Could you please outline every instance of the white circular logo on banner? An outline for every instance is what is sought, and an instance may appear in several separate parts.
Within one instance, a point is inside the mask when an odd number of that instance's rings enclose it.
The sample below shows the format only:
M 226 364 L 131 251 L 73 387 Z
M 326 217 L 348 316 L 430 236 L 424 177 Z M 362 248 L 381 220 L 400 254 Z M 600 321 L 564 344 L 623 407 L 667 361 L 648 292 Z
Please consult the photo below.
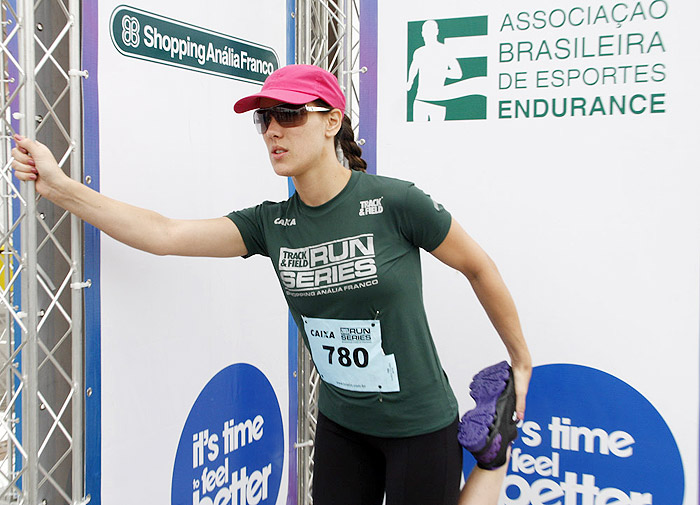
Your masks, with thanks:
M 140 24 L 138 18 L 126 15 L 122 17 L 122 41 L 127 46 L 138 47 L 140 43 Z
M 536 367 L 531 381 L 525 421 L 520 428 L 520 435 L 514 444 L 506 478 L 505 494 L 500 503 L 505 505 L 550 504 L 621 505 L 682 505 L 684 493 L 684 472 L 678 446 L 667 424 L 651 403 L 632 387 L 615 377 L 599 370 L 577 365 L 560 364 Z
M 227 504 L 252 505 L 276 503 L 281 481 L 284 455 L 284 436 L 280 407 L 274 390 L 262 371 L 249 364 L 234 364 L 221 371 L 209 381 L 195 402 L 185 424 L 177 450 L 173 473 L 171 505 L 220 505 Z

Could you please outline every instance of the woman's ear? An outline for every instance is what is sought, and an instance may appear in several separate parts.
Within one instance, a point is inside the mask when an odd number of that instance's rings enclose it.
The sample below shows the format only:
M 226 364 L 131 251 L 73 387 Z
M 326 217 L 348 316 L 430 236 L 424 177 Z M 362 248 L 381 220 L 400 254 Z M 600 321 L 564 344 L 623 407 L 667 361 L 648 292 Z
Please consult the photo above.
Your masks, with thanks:
M 326 134 L 329 137 L 334 137 L 338 132 L 342 126 L 343 118 L 342 112 L 338 109 L 334 108 L 326 115 L 327 119 L 327 123 Z

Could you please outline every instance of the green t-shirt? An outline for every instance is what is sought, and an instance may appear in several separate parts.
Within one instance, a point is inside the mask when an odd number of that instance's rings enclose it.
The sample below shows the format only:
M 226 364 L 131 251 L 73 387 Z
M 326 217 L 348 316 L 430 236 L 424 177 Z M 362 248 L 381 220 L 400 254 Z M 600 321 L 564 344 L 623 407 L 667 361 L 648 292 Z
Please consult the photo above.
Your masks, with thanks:
M 337 423 L 357 432 L 386 437 L 404 437 L 432 432 L 449 425 L 457 417 L 457 403 L 438 358 L 424 309 L 419 248 L 431 251 L 441 244 L 450 229 L 451 215 L 443 208 L 410 182 L 353 171 L 346 187 L 330 201 L 317 207 L 306 206 L 296 194 L 283 202 L 265 202 L 257 206 L 232 213 L 228 216 L 238 227 L 248 250 L 248 256 L 259 254 L 270 257 L 290 309 L 307 346 L 309 342 L 303 318 L 318 318 L 326 320 L 380 320 L 383 352 L 395 359 L 400 392 L 380 392 L 352 391 L 321 381 L 319 407 L 322 413 Z M 328 354 L 329 360 L 338 359 L 350 368 L 354 361 L 347 356 Z M 355 354 L 357 366 L 365 365 L 366 356 Z

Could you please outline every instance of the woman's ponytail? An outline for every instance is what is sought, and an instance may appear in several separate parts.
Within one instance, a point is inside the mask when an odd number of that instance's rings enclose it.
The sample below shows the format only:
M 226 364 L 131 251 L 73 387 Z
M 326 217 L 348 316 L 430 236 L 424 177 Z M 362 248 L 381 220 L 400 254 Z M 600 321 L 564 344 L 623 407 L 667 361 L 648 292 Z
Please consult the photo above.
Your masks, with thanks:
M 335 142 L 336 150 L 339 146 L 344 156 L 348 161 L 349 169 L 366 172 L 367 164 L 361 157 L 362 151 L 359 145 L 355 142 L 354 133 L 350 119 L 346 114 L 344 116 L 341 128 L 335 136 Z

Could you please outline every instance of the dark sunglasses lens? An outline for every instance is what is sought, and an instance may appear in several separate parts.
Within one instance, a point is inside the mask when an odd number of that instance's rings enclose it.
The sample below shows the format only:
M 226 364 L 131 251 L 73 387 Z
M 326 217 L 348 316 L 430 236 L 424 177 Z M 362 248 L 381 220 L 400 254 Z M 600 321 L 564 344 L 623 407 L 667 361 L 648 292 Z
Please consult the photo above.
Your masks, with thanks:
M 253 117 L 258 133 L 263 134 L 266 132 L 270 122 L 270 115 L 269 110 L 260 109 L 255 111 L 254 112 Z
M 253 115 L 254 123 L 259 133 L 265 134 L 273 117 L 281 127 L 292 127 L 301 125 L 305 122 L 307 110 L 303 106 L 299 108 L 279 107 L 275 107 L 255 110 Z
M 273 116 L 280 125 L 284 127 L 290 127 L 302 124 L 306 111 L 304 108 L 295 109 L 283 108 L 272 111 Z

